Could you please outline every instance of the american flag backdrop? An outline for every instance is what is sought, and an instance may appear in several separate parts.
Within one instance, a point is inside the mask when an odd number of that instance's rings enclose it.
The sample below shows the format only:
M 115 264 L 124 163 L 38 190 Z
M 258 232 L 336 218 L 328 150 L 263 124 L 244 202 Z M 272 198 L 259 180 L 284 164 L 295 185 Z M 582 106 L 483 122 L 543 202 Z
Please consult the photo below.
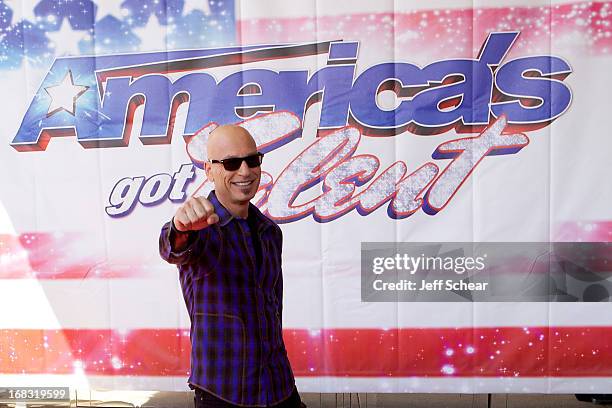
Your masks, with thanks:
M 573 72 L 563 81 L 572 89 L 571 107 L 548 126 L 525 131 L 530 143 L 516 154 L 486 157 L 439 214 L 432 215 L 419 210 L 406 217 L 390 217 L 386 211 L 390 195 L 381 207 L 361 214 L 352 209 L 328 222 L 309 215 L 283 222 L 284 338 L 300 392 L 610 392 L 612 375 L 612 308 L 609 302 L 374 303 L 361 301 L 359 250 L 363 241 L 451 242 L 516 241 L 612 242 L 612 140 L 607 121 L 612 87 L 608 79 L 612 66 L 612 2 L 499 0 L 491 1 L 420 1 L 108 0 L 0 0 L 0 82 L 3 125 L 0 132 L 0 378 L 3 385 L 69 385 L 74 387 L 155 390 L 185 390 L 189 367 L 189 323 L 174 266 L 162 262 L 157 253 L 158 230 L 172 215 L 182 199 L 137 205 L 122 217 L 108 216 L 109 194 L 122 179 L 176 173 L 182 164 L 196 164 L 194 180 L 185 188 L 188 195 L 203 191 L 206 177 L 197 166 L 197 139 L 183 139 L 179 129 L 169 143 L 140 143 L 142 112 L 137 110 L 127 146 L 85 149 L 74 136 L 54 137 L 42 151 L 21 151 L 11 144 L 40 88 L 53 99 L 54 88 L 44 85 L 52 65 L 61 57 L 100 56 L 99 70 L 107 69 L 101 57 L 256 45 L 304 44 L 340 40 L 360 42 L 355 75 L 383 62 L 402 61 L 422 66 L 447 59 L 475 58 L 490 32 L 520 31 L 505 60 L 537 55 L 558 55 L 568 62 Z M 387 138 L 361 136 L 358 153 L 377 156 L 381 170 L 402 159 L 409 174 L 431 159 L 436 146 L 459 137 L 451 128 L 434 136 L 416 136 L 409 131 Z M 263 169 L 271 180 L 316 140 L 320 106 L 313 104 L 300 123 L 278 122 L 301 129 L 300 137 L 267 154 Z M 257 61 L 209 69 L 217 81 L 244 68 L 283 70 L 308 69 L 310 73 L 325 65 L 318 56 Z M 92 87 L 76 74 L 53 86 Z M 56 105 L 74 117 L 81 93 L 73 94 L 70 105 Z M 264 116 L 246 119 L 246 126 L 264 129 Z M 42 118 L 56 114 L 47 101 Z M 308 196 L 313 199 L 324 189 L 319 185 Z M 165 72 L 176 81 L 181 71 Z M 187 115 L 179 107 L 177 123 Z M 202 127 L 217 118 L 202 118 Z M 435 160 L 441 169 L 449 160 Z

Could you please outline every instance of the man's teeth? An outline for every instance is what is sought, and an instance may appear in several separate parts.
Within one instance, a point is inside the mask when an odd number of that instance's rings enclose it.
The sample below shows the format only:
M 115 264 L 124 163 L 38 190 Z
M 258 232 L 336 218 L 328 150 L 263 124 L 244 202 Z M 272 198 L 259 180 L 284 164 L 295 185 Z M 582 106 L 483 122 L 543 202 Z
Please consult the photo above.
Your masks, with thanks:
M 246 181 L 242 182 L 235 182 L 233 183 L 239 186 L 246 186 L 252 183 L 252 181 Z

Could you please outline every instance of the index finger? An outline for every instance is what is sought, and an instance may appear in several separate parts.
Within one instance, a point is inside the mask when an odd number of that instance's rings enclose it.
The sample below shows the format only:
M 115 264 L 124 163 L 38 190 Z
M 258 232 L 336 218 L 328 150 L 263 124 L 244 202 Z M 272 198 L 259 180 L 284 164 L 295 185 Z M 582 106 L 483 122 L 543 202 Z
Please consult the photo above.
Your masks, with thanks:
M 207 215 L 211 215 L 211 214 L 215 213 L 214 207 L 210 201 L 204 197 L 196 197 L 196 198 L 198 202 L 206 211 Z

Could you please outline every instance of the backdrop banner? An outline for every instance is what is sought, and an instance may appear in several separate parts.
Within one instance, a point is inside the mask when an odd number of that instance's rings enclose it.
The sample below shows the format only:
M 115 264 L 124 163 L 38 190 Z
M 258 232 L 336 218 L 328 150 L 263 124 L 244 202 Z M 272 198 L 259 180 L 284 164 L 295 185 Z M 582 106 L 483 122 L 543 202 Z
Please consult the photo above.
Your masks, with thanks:
M 177 268 L 158 257 L 160 228 L 189 196 L 205 195 L 213 188 L 203 172 L 208 134 L 220 124 L 237 123 L 250 130 L 263 154 L 262 182 L 253 202 L 283 229 L 284 338 L 300 392 L 612 393 L 612 323 L 611 290 L 612 243 L 612 137 L 606 121 L 612 89 L 612 7 L 610 2 L 530 0 L 436 1 L 103 0 L 0 0 L 0 87 L 4 96 L 0 150 L 0 377 L 3 386 L 38 386 L 127 390 L 186 390 L 189 367 L 189 320 L 180 289 Z M 471 278 L 480 264 L 486 265 L 486 281 Z M 433 269 L 423 266 L 433 258 L 440 260 Z M 525 282 L 537 282 L 535 293 Z M 399 290 L 424 292 L 399 295 Z

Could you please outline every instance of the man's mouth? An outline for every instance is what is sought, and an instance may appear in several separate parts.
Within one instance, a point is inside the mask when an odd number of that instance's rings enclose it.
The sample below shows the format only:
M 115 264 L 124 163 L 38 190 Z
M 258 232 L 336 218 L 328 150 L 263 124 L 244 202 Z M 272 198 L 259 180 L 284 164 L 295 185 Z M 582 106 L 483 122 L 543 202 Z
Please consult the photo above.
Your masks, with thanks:
M 246 187 L 251 185 L 254 181 L 255 180 L 252 180 L 248 181 L 232 182 L 231 184 L 241 187 Z

